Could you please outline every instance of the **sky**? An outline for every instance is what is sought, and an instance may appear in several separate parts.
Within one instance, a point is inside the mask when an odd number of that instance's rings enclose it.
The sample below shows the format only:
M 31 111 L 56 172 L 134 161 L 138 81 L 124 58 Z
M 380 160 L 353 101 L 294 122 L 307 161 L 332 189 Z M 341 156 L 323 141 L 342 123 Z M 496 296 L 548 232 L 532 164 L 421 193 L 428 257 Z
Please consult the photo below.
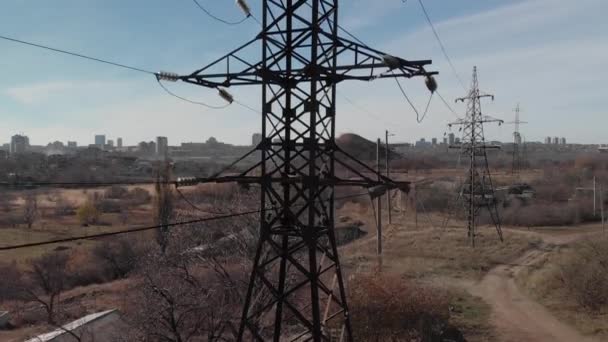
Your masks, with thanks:
M 473 66 L 477 66 L 481 90 L 496 95 L 495 101 L 483 102 L 483 113 L 509 121 L 513 121 L 515 105 L 521 104 L 522 134 L 527 141 L 542 141 L 545 136 L 559 136 L 578 143 L 608 143 L 603 127 L 608 121 L 605 110 L 606 92 L 601 85 L 608 77 L 608 20 L 608 2 L 604 0 L 463 0 L 457 1 L 423 0 L 460 78 L 469 87 Z M 123 138 L 125 144 L 130 145 L 162 135 L 174 146 L 182 142 L 204 141 L 213 136 L 219 140 L 237 144 L 249 144 L 253 133 L 261 129 L 261 115 L 234 104 L 223 110 L 213 110 L 190 104 L 167 95 L 157 84 L 153 76 L 0 40 L 0 143 L 9 141 L 12 134 L 25 133 L 33 144 L 73 140 L 81 144 L 92 144 L 95 134 L 105 134 L 110 139 Z M 0 34 L 93 56 L 152 71 L 169 71 L 186 75 L 253 38 L 260 29 L 256 21 L 248 20 L 237 26 L 228 26 L 211 19 L 190 0 L 4 0 L 0 5 Z M 340 5 L 340 24 L 372 47 L 408 59 L 433 59 L 430 69 L 438 71 L 439 92 L 459 115 L 464 115 L 465 107 L 452 99 L 467 95 L 442 53 L 417 0 L 341 0 Z M 448 130 L 447 124 L 457 119 L 436 96 L 432 99 L 427 117 L 419 124 L 413 111 L 405 101 L 394 81 L 382 80 L 371 82 L 351 82 L 338 85 L 337 133 L 353 132 L 370 139 L 382 136 L 388 128 L 395 136 L 395 141 L 412 142 L 421 138 L 443 137 Z M 173 92 L 190 99 L 221 106 L 224 101 L 212 90 L 185 84 L 166 84 Z M 222 18 L 237 20 L 243 16 L 232 0 L 198 0 L 202 5 Z M 415 105 L 423 111 L 429 97 L 421 78 L 401 82 Z M 249 87 L 230 90 L 239 101 L 260 109 L 260 88 Z M 485 129 L 487 140 L 511 141 L 513 125 L 488 125 Z M 254 13 L 261 16 L 260 0 L 249 0 Z

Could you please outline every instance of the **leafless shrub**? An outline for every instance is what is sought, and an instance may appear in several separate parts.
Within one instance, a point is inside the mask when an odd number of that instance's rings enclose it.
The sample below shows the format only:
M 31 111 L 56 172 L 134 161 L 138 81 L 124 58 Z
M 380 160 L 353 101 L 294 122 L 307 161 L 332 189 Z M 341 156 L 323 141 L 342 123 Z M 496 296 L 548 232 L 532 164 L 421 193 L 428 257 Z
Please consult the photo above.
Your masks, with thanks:
M 508 207 L 501 209 L 501 218 L 502 222 L 508 225 L 531 227 L 546 226 L 565 226 L 578 224 L 584 222 L 591 222 L 596 221 L 600 218 L 593 215 L 592 204 L 587 201 L 576 201 L 568 203 L 536 202 L 528 203 L 514 202 Z M 483 216 L 481 221 L 490 222 L 488 217 Z
M 71 202 L 66 199 L 62 196 L 58 196 L 55 201 L 54 213 L 58 216 L 64 216 L 73 215 L 75 211 L 75 205 Z
M 138 293 L 133 298 L 133 303 L 127 317 L 133 329 L 131 339 L 142 341 L 219 341 L 227 323 L 234 319 L 241 302 L 238 289 L 232 276 L 243 272 L 230 273 L 221 263 L 184 253 L 176 253 L 173 242 L 163 254 L 160 250 L 150 253 L 139 274 L 143 280 Z
M 161 227 L 157 231 L 156 239 L 163 253 L 164 253 L 169 242 L 169 229 L 168 225 L 174 217 L 174 199 L 173 190 L 168 183 L 171 177 L 171 171 L 169 163 L 165 162 L 162 170 L 157 173 L 157 180 L 155 186 L 156 195 L 154 205 L 155 223 Z
M 99 220 L 100 214 L 101 214 L 93 200 L 88 200 L 79 207 L 76 213 L 78 220 L 83 226 L 87 226 L 91 224 L 96 224 Z
M 38 202 L 36 194 L 32 192 L 28 192 L 25 197 L 25 202 L 23 210 L 23 220 L 27 225 L 30 229 L 38 218 L 39 215 Z
M 149 192 L 145 189 L 138 187 L 135 188 L 129 191 L 128 201 L 127 203 L 131 206 L 137 206 L 146 204 L 150 203 L 152 197 Z
M 118 213 L 120 212 L 123 205 L 122 201 L 113 199 L 106 198 L 102 198 L 98 200 L 95 203 L 96 208 L 101 212 L 106 213 Z
M 604 239 L 590 240 L 584 241 L 573 249 L 573 254 L 567 259 L 562 261 L 560 276 L 562 282 L 570 293 L 582 307 L 592 311 L 598 311 L 603 308 L 608 308 L 608 239 Z
M 17 267 L 16 263 L 14 262 L 8 264 L 0 264 L 0 302 L 8 300 L 20 299 L 22 297 L 21 280 L 23 276 L 21 272 Z
M 97 267 L 99 272 L 109 275 L 110 279 L 117 279 L 124 278 L 135 269 L 138 259 L 140 256 L 141 249 L 137 243 L 130 239 L 124 237 L 110 241 L 105 241 L 94 248 L 92 253 L 95 260 L 96 269 Z
M 17 198 L 16 197 L 12 192 L 6 191 L 1 191 L 0 189 L 0 211 L 7 212 L 11 211 L 13 205 L 13 201 Z
M 129 191 L 126 187 L 122 186 L 114 185 L 105 190 L 104 195 L 105 198 L 112 199 L 123 199 L 128 197 L 129 195 Z
M 23 288 L 25 298 L 40 303 L 44 308 L 47 314 L 47 320 L 49 324 L 54 324 L 60 294 L 66 289 L 68 282 L 68 274 L 67 270 L 68 256 L 66 253 L 52 252 L 30 261 L 31 271 L 29 271 L 24 283 Z
M 375 275 L 358 275 L 350 282 L 349 302 L 354 334 L 357 340 L 366 341 L 440 341 L 441 336 L 448 325 L 449 315 L 449 303 L 447 295 L 438 290 L 415 285 L 395 276 L 379 274 Z

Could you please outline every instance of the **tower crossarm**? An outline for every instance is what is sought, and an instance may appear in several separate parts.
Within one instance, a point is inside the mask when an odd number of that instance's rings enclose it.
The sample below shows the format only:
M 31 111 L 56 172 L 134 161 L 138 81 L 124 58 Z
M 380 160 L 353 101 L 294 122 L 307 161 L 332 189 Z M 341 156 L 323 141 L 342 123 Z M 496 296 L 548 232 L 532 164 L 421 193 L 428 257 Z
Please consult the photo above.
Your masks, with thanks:
M 313 74 L 320 80 L 332 83 L 339 83 L 346 80 L 372 81 L 376 79 L 387 78 L 409 78 L 420 76 L 430 78 L 439 72 L 425 70 L 425 66 L 430 65 L 432 60 L 406 60 L 344 38 L 330 41 L 331 34 L 321 30 L 320 34 L 328 38 L 321 48 L 322 54 L 316 63 L 312 63 L 309 57 L 292 53 L 301 65 L 289 71 L 283 69 L 278 61 L 282 60 L 289 49 L 285 42 L 266 36 L 267 42 L 277 47 L 267 58 L 268 62 L 265 67 L 263 61 L 251 60 L 249 51 L 259 49 L 262 34 L 204 67 L 197 70 L 188 75 L 175 75 L 164 73 L 156 74 L 159 78 L 174 81 L 180 80 L 189 83 L 210 88 L 252 85 L 262 85 L 265 78 L 269 83 L 278 85 L 293 84 L 310 81 Z M 293 41 L 291 50 L 307 47 L 308 38 L 305 31 Z M 334 58 L 338 60 L 334 71 L 329 66 Z

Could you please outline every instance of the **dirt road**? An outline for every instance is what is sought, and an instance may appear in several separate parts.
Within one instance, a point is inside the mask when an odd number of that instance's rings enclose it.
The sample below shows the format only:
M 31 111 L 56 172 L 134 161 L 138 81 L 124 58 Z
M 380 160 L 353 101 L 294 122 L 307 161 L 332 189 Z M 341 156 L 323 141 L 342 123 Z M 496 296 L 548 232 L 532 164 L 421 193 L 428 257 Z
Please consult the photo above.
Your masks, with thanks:
M 491 319 L 492 323 L 495 327 L 499 341 L 510 342 L 520 341 L 539 342 L 593 342 L 597 340 L 582 335 L 572 327 L 554 317 L 548 310 L 521 291 L 515 283 L 515 277 L 520 270 L 535 263 L 547 253 L 550 245 L 559 245 L 568 243 L 584 237 L 588 234 L 593 234 L 593 231 L 589 231 L 557 236 L 547 236 L 543 234 L 537 234 L 543 239 L 544 243 L 540 248 L 530 251 L 517 260 L 511 265 L 502 265 L 493 269 L 478 283 L 472 285 L 469 289 L 472 294 L 480 297 L 492 307 L 493 311 Z

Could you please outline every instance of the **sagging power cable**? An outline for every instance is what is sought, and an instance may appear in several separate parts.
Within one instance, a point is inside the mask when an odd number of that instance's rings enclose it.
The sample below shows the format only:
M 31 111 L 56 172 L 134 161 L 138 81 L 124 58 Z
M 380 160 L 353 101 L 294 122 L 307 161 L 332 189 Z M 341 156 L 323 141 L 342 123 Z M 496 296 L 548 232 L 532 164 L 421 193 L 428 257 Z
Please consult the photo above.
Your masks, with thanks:
M 193 1 L 199 9 L 200 9 L 205 13 L 211 18 L 215 20 L 224 24 L 233 26 L 238 25 L 244 22 L 248 19 L 251 17 L 247 16 L 240 20 L 236 21 L 229 21 L 221 18 L 215 15 L 208 10 L 203 6 L 200 4 L 198 0 L 193 0 Z

